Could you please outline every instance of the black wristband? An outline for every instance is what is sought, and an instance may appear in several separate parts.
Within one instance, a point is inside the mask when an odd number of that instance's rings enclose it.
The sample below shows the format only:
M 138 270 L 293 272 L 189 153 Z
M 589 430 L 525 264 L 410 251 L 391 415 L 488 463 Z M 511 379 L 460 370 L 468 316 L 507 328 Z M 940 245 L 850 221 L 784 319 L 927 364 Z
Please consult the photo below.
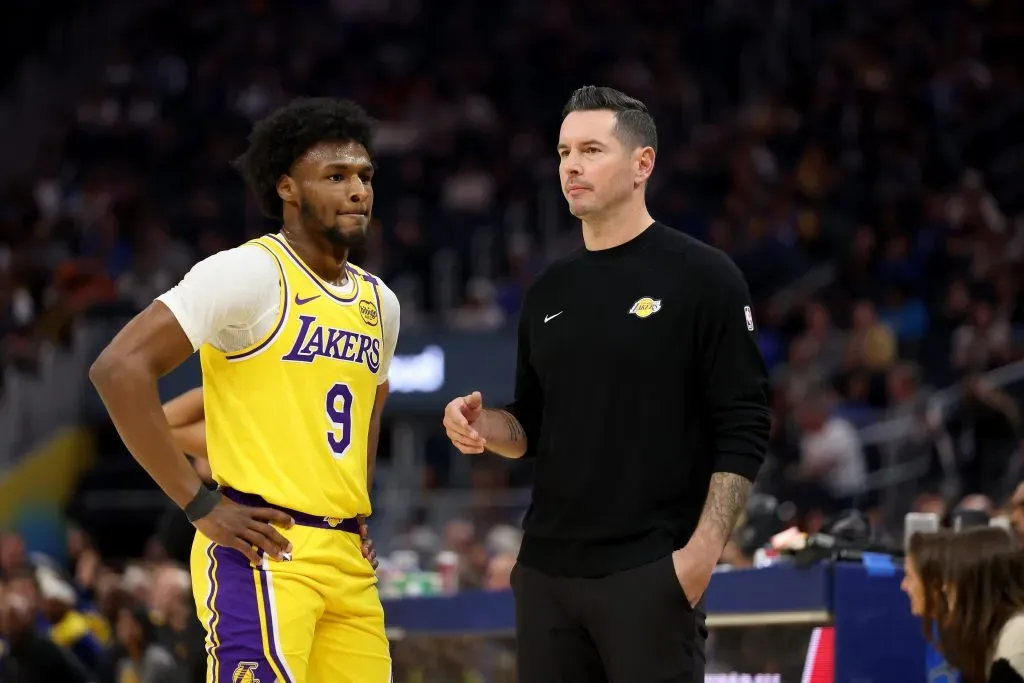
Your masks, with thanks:
M 190 523 L 195 523 L 210 513 L 222 498 L 222 494 L 219 489 L 213 490 L 208 489 L 205 485 L 201 485 L 193 499 L 185 506 L 184 511 Z

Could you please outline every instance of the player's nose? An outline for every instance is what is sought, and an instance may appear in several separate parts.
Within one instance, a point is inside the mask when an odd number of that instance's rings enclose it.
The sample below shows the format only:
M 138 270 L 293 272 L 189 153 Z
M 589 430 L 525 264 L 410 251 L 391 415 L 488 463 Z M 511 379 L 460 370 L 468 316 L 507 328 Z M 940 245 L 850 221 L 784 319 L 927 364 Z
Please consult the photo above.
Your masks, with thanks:
M 365 205 L 370 193 L 370 189 L 369 185 L 358 178 L 354 178 L 352 182 L 349 186 L 349 199 L 352 204 L 359 206 Z

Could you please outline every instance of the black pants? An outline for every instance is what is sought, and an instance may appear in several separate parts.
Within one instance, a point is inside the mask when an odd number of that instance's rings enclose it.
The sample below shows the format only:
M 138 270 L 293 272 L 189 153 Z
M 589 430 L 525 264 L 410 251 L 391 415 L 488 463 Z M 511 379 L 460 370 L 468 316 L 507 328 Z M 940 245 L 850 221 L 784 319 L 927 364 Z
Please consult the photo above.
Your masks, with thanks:
M 700 608 L 692 609 L 677 580 L 670 555 L 655 562 L 601 578 L 557 578 L 518 564 L 513 570 L 512 583 L 516 605 L 518 683 L 703 683 L 705 664 L 704 646 L 707 636 L 704 613 Z

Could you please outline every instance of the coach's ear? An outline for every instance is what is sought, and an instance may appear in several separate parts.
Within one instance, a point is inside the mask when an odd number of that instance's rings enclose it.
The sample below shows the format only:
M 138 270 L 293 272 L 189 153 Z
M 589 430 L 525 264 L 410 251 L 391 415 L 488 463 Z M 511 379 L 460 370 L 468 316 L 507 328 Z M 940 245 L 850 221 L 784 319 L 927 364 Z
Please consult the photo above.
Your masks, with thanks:
M 639 187 L 648 181 L 654 170 L 656 153 L 654 149 L 649 146 L 639 148 L 634 154 L 635 166 L 634 186 Z
M 282 175 L 278 180 L 276 187 L 279 197 L 286 203 L 296 203 L 297 199 L 297 190 L 295 181 L 288 175 Z

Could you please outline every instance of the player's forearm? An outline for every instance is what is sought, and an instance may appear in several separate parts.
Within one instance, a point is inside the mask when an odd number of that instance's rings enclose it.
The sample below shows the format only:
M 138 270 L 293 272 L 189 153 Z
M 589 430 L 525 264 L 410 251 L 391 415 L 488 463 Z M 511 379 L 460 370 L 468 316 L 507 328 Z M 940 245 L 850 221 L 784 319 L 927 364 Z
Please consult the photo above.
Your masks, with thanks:
M 486 440 L 486 449 L 510 460 L 523 457 L 527 449 L 527 439 L 525 431 L 517 418 L 505 410 L 494 410 L 488 409 L 483 411 L 478 421 L 474 426 L 479 434 Z
M 367 451 L 367 492 L 372 490 L 375 474 L 375 466 L 380 433 L 380 415 L 374 414 L 371 418 L 368 432 Z
M 202 387 L 197 387 L 174 398 L 164 404 L 163 409 L 169 425 L 173 429 L 187 427 L 205 420 L 205 414 Z
M 719 559 L 746 504 L 753 483 L 743 476 L 731 473 L 718 472 L 712 475 L 708 495 L 696 528 L 687 546 L 715 563 Z
M 367 440 L 367 492 L 372 490 L 375 474 L 375 466 L 381 426 L 381 421 L 383 410 L 389 395 L 390 387 L 390 382 L 386 380 L 377 387 L 371 414 Z
M 171 427 L 172 438 L 179 449 L 194 458 L 208 459 L 205 425 L 205 419 L 189 424 Z
M 159 398 L 156 375 L 142 363 L 129 358 L 116 358 L 105 351 L 90 369 L 89 376 L 106 407 L 119 434 L 132 455 L 162 489 L 182 509 L 191 501 L 203 483 L 174 441 Z

